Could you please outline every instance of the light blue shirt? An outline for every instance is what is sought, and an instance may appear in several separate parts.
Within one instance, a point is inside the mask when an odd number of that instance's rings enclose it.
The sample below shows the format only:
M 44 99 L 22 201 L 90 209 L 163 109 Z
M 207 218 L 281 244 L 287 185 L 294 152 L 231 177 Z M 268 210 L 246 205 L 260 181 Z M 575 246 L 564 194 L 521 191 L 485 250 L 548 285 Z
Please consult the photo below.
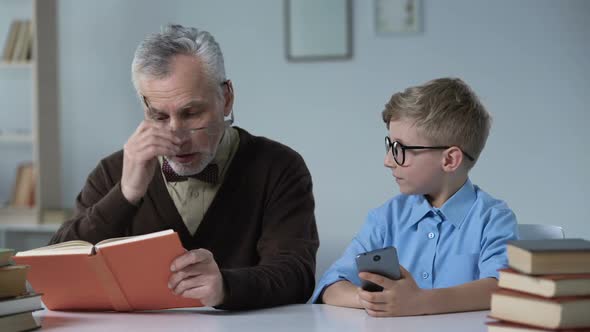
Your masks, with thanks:
M 312 303 L 321 303 L 319 296 L 326 287 L 338 281 L 347 280 L 356 285 L 361 286 L 354 258 L 360 253 L 391 246 L 396 246 L 400 264 L 410 272 L 420 288 L 426 289 L 451 287 L 483 278 L 498 278 L 498 269 L 507 267 L 506 241 L 517 238 L 517 223 L 515 215 L 505 202 L 495 199 L 468 180 L 440 209 L 431 206 L 423 195 L 397 195 L 380 207 L 370 211 L 365 224 L 346 249 L 342 257 L 329 268 L 320 280 L 312 297 Z

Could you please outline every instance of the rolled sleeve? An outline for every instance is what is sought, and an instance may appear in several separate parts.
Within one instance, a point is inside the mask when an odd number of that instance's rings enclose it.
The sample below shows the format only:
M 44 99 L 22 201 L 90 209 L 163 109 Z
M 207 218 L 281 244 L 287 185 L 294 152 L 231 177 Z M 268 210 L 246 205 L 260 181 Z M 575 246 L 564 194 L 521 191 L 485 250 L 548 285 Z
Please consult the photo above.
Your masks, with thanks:
M 360 285 L 360 281 L 356 265 L 355 258 L 358 254 L 376 249 L 383 246 L 383 235 L 381 219 L 375 211 L 369 213 L 366 221 L 361 230 L 353 239 L 346 249 L 341 257 L 335 262 L 331 266 L 324 274 L 318 283 L 312 296 L 311 303 L 323 303 L 321 299 L 324 290 L 329 286 L 339 281 L 346 280 L 356 285 Z
M 508 261 L 506 251 L 506 242 L 517 238 L 517 222 L 515 214 L 509 209 L 503 209 L 492 213 L 490 221 L 485 230 L 485 235 L 482 239 L 482 247 L 479 261 L 478 263 L 480 272 L 479 277 L 480 279 L 492 277 L 498 279 L 498 270 L 508 266 Z

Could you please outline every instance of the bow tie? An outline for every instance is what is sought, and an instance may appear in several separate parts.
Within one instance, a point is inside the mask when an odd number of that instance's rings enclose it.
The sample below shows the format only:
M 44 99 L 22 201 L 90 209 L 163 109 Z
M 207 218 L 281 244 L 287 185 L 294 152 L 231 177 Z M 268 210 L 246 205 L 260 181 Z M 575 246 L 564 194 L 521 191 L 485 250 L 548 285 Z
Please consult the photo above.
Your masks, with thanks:
M 207 183 L 214 184 L 218 183 L 218 166 L 215 164 L 210 164 L 205 167 L 200 173 L 192 175 L 187 176 L 183 176 L 176 173 L 172 168 L 166 159 L 164 159 L 162 165 L 162 171 L 164 175 L 167 182 L 179 182 L 186 181 L 189 177 L 197 179 Z

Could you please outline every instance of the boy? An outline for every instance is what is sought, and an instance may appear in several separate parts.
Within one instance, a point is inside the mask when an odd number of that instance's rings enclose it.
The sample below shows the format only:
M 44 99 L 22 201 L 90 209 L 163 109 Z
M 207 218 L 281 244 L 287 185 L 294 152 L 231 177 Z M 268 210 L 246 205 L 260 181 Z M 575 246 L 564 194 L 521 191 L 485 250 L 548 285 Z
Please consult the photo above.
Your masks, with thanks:
M 333 264 L 320 280 L 312 298 L 312 302 L 365 309 L 370 316 L 397 316 L 431 314 L 485 309 L 489 308 L 491 292 L 497 287 L 498 269 L 507 266 L 505 242 L 516 238 L 517 224 L 515 215 L 505 203 L 492 197 L 470 182 L 468 174 L 483 150 L 490 128 L 490 116 L 471 89 L 461 79 L 443 78 L 434 80 L 393 95 L 381 114 L 390 134 L 385 139 L 386 154 L 384 164 L 391 169 L 401 193 L 380 207 L 369 212 L 366 223 L 347 248 L 342 257 Z M 355 258 L 357 254 L 394 245 L 398 252 L 402 276 L 401 280 L 391 280 L 376 274 L 357 272 Z M 384 287 L 382 292 L 368 292 L 359 288 L 361 278 Z

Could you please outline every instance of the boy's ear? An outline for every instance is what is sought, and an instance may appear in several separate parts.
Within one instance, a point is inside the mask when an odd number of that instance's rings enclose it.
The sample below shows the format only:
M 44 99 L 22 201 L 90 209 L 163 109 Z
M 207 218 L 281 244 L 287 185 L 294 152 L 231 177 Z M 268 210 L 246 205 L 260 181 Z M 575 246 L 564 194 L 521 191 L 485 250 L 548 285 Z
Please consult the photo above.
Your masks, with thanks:
M 443 151 L 443 156 L 442 165 L 444 172 L 453 172 L 457 170 L 462 164 L 463 160 L 463 155 L 462 150 L 455 146 L 453 146 Z

